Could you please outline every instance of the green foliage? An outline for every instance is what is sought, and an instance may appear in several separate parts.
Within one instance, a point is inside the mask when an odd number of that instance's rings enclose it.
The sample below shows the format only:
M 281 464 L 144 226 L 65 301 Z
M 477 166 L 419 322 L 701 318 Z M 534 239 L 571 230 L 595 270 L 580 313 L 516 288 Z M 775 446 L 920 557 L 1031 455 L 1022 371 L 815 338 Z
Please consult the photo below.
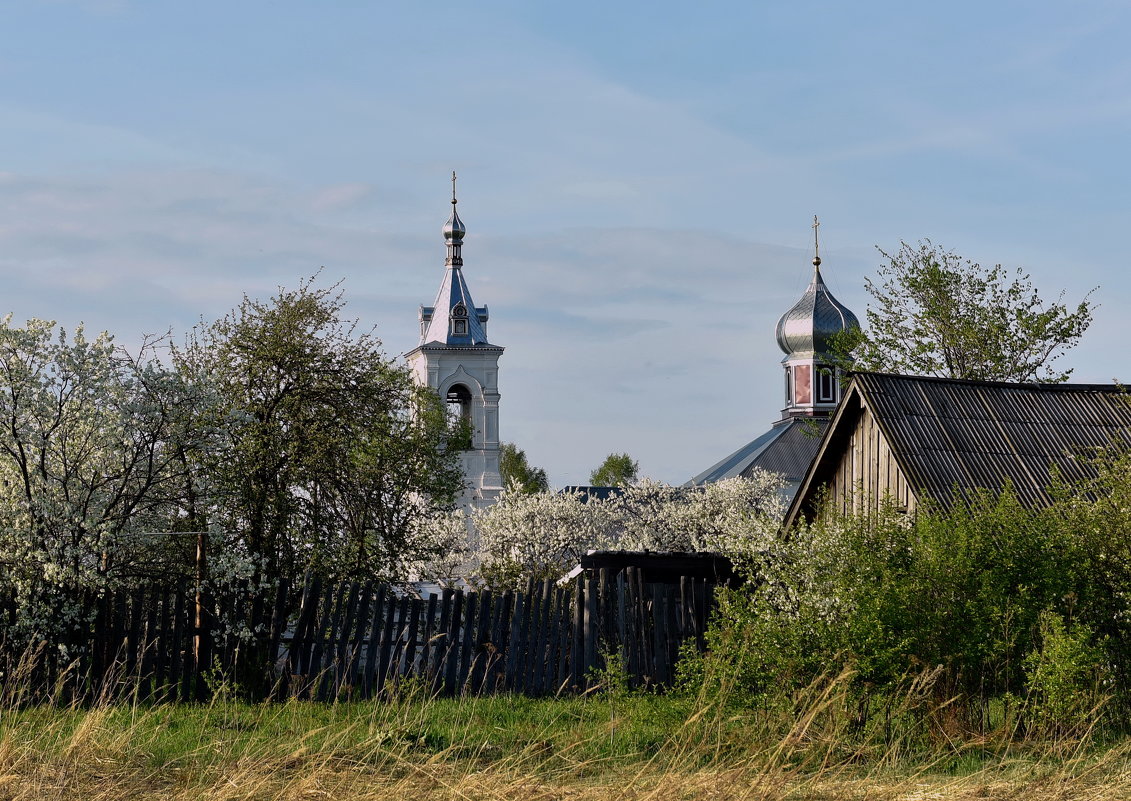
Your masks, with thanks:
M 904 243 L 892 254 L 880 251 L 886 260 L 879 268 L 877 282 L 867 279 L 866 287 L 873 299 L 867 310 L 867 332 L 855 328 L 839 336 L 836 345 L 841 361 L 855 369 L 980 380 L 1061 382 L 1068 378 L 1072 370 L 1058 371 L 1051 365 L 1067 349 L 1075 346 L 1091 323 L 1095 305 L 1085 297 L 1074 309 L 1062 303 L 1063 293 L 1051 304 L 1042 300 L 1023 271 L 1010 272 L 999 265 L 987 268 L 927 241 L 914 246 Z
M 1099 566 L 1111 560 L 1111 546 L 1097 550 L 1092 527 L 1070 517 L 1069 512 L 1094 514 L 1096 501 L 1073 493 L 1054 509 L 1027 510 L 1008 489 L 997 496 L 985 495 L 947 513 L 923 509 L 912 519 L 890 507 L 876 515 L 833 518 L 790 534 L 771 549 L 755 580 L 745 590 L 724 596 L 708 636 L 711 654 L 685 668 L 686 681 L 706 683 L 713 693 L 755 704 L 774 703 L 781 693 L 806 687 L 823 675 L 851 669 L 862 726 L 887 702 L 923 672 L 930 672 L 930 701 L 923 710 L 946 707 L 948 724 L 969 731 L 1009 725 L 1012 700 L 1030 695 L 1034 702 L 1022 710 L 1034 725 L 1061 725 L 1111 692 L 1125 699 L 1131 691 L 1126 675 L 1131 636 L 1127 623 L 1127 564 L 1106 573 Z M 1127 483 L 1126 473 L 1092 483 Z M 1112 527 L 1104 527 L 1108 540 L 1121 543 L 1126 535 L 1111 537 Z
M 97 610 L 92 598 L 155 581 L 166 583 L 201 578 L 215 590 L 243 581 L 258 589 L 310 568 L 330 578 L 405 578 L 415 566 L 459 554 L 467 526 L 446 516 L 463 485 L 460 453 L 471 433 L 465 420 L 450 421 L 436 393 L 415 386 L 407 367 L 385 358 L 373 334 L 359 334 L 342 316 L 344 301 L 334 288 L 319 288 L 312 279 L 265 302 L 247 298 L 220 321 L 198 324 L 181 347 L 148 337 L 134 354 L 116 345 L 107 332 L 90 339 L 81 328 L 69 334 L 47 321 L 31 320 L 20 329 L 7 316 L 0 324 L 0 594 L 15 605 L 0 621 L 3 637 L 43 636 L 68 655 L 68 632 L 81 633 Z M 197 536 L 206 545 L 204 558 L 196 560 Z
M 500 447 L 500 473 L 504 487 L 517 488 L 520 492 L 528 494 L 532 493 L 545 492 L 549 490 L 548 478 L 545 469 L 535 468 L 529 465 L 525 452 L 512 443 L 503 443 Z
M 1042 614 L 1039 623 L 1039 646 L 1025 658 L 1028 695 L 1027 701 L 1031 724 L 1040 731 L 1061 735 L 1078 735 L 1091 725 L 1105 700 L 1107 671 L 1104 651 L 1096 644 L 1093 633 L 1083 624 L 1067 625 L 1059 614 L 1047 612 Z
M 174 349 L 174 364 L 183 375 L 214 388 L 215 403 L 200 410 L 197 426 L 215 433 L 209 445 L 189 456 L 193 468 L 185 487 L 185 516 L 197 528 L 217 527 L 233 535 L 227 545 L 242 544 L 268 577 L 295 576 L 310 567 L 329 577 L 354 578 L 395 573 L 401 561 L 429 550 L 443 551 L 447 544 L 421 541 L 418 535 L 427 519 L 451 507 L 463 484 L 459 453 L 467 434 L 465 424 L 451 421 L 435 393 L 416 387 L 407 368 L 384 357 L 376 337 L 342 318 L 344 301 L 335 288 L 320 288 L 311 279 L 264 302 L 246 297 L 238 307 L 215 323 L 197 325 L 183 347 Z
M 626 453 L 613 453 L 608 455 L 601 465 L 590 474 L 590 484 L 594 486 L 617 486 L 622 487 L 630 485 L 638 478 L 639 464 Z
M 622 700 L 630 695 L 630 675 L 624 660 L 619 651 L 615 650 L 602 649 L 600 657 L 601 667 L 592 667 L 589 671 L 589 677 L 591 684 L 601 696 L 610 700 Z
M 70 335 L 50 321 L 30 320 L 23 329 L 12 325 L 10 315 L 0 322 L 0 591 L 15 596 L 18 626 L 54 634 L 65 642 L 64 629 L 84 626 L 91 610 L 77 600 L 83 592 L 99 593 L 151 576 L 183 575 L 177 537 L 149 535 L 146 531 L 170 530 L 177 511 L 177 490 L 186 472 L 179 453 L 199 446 L 207 434 L 192 427 L 193 412 L 208 399 L 208 391 L 183 379 L 156 360 L 156 341 L 146 340 L 135 355 L 116 346 L 108 333 L 89 340 L 81 327 Z

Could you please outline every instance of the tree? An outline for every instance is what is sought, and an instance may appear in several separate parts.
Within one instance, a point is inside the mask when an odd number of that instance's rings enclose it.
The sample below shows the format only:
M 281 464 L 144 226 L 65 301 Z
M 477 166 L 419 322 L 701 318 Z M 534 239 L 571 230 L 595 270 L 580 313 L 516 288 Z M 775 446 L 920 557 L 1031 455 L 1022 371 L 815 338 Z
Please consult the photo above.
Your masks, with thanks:
M 549 488 L 547 475 L 545 470 L 541 468 L 535 468 L 529 465 L 525 452 L 512 443 L 503 443 L 500 448 L 500 473 L 504 487 L 516 486 L 523 493 L 530 493 L 547 492 Z
M 527 580 L 556 579 L 578 562 L 580 557 L 606 539 L 610 529 L 608 506 L 598 500 L 587 499 L 579 492 L 527 492 L 511 489 L 504 492 L 496 502 L 488 507 L 472 510 L 472 520 L 478 535 L 478 551 L 476 557 L 482 577 L 493 588 L 521 588 Z
M 1062 302 L 1063 291 L 1053 303 L 1043 301 L 1031 284 L 1029 275 L 1018 269 L 1012 273 L 999 265 L 987 268 L 924 240 L 915 247 L 904 242 L 893 255 L 880 250 L 886 261 L 878 269 L 878 282 L 866 279 L 866 287 L 873 300 L 866 312 L 867 332 L 853 328 L 839 337 L 835 347 L 842 362 L 851 362 L 855 369 L 980 380 L 1063 382 L 1073 371 L 1058 371 L 1051 365 L 1068 349 L 1076 345 L 1091 323 L 1095 305 L 1086 297 L 1072 309 Z
M 627 453 L 613 453 L 608 455 L 603 463 L 590 474 L 590 483 L 594 486 L 627 486 L 636 480 L 639 466 Z
M 435 392 L 415 386 L 407 368 L 385 358 L 373 333 L 357 333 L 354 324 L 342 319 L 344 301 L 335 288 L 317 288 L 311 278 L 294 290 L 282 289 L 267 303 L 245 297 L 238 307 L 215 323 L 198 325 L 174 354 L 174 362 L 183 375 L 214 388 L 216 402 L 201 410 L 197 425 L 215 433 L 208 446 L 189 457 L 193 469 L 185 489 L 186 515 L 196 527 L 218 529 L 231 535 L 226 548 L 246 548 L 263 577 L 296 576 L 308 567 L 335 578 L 394 574 L 399 560 L 417 558 L 425 545 L 416 536 L 430 516 L 451 508 L 464 480 L 458 455 L 468 435 L 462 422 L 450 420 Z
M 172 538 L 150 534 L 175 528 L 184 464 L 180 456 L 185 447 L 195 447 L 199 436 L 190 424 L 193 411 L 205 403 L 197 389 L 155 359 L 153 340 L 147 340 L 135 356 L 116 346 L 108 333 L 89 340 L 80 326 L 71 336 L 48 321 L 30 320 L 24 328 L 13 327 L 9 316 L 0 321 L 0 584 L 15 595 L 22 623 L 44 631 L 82 625 L 89 609 L 76 601 L 87 592 L 99 593 L 178 566 L 179 560 L 169 558 Z
M 472 520 L 479 535 L 477 556 L 483 578 L 493 587 L 519 587 L 528 579 L 558 578 L 591 549 L 617 549 L 663 551 L 707 551 L 723 553 L 741 562 L 760 559 L 759 554 L 773 541 L 784 513 L 781 476 L 760 470 L 752 476 L 725 480 L 700 487 L 675 487 L 647 479 L 625 488 L 622 493 L 603 500 L 579 492 L 541 493 L 506 492 L 494 505 L 472 511 Z

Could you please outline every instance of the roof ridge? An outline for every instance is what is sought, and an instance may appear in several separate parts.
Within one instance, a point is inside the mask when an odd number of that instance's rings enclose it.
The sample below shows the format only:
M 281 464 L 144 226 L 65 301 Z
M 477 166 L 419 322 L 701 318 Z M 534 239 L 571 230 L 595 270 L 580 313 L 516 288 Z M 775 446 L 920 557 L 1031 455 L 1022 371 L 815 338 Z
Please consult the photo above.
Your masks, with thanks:
M 1128 392 L 1124 385 L 1113 380 L 1112 384 L 1076 383 L 1063 382 L 1057 383 L 1035 381 L 1031 382 L 1012 382 L 933 376 L 924 376 L 875 371 L 846 371 L 847 378 L 868 378 L 891 379 L 913 382 L 943 383 L 957 385 L 971 385 L 983 387 L 1011 388 L 1055 392 L 1077 391 Z

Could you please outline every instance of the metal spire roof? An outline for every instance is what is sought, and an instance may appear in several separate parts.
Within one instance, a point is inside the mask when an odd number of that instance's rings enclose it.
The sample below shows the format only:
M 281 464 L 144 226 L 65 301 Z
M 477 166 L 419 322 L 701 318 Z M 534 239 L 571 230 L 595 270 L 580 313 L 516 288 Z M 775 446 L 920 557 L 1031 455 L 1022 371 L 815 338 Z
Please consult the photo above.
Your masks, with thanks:
M 452 213 L 442 230 L 447 246 L 446 271 L 434 304 L 430 307 L 420 306 L 421 333 L 421 345 L 432 343 L 456 346 L 476 346 L 489 344 L 486 333 L 486 324 L 489 316 L 487 307 L 476 307 L 462 272 L 462 242 L 467 230 L 456 210 L 456 173 L 452 172 Z
M 816 357 L 827 354 L 831 348 L 833 337 L 844 330 L 854 327 L 859 328 L 859 322 L 854 313 L 835 298 L 824 283 L 820 270 L 819 244 L 817 240 L 817 230 L 819 223 L 815 215 L 814 219 L 815 255 L 813 259 L 814 271 L 812 280 L 799 301 L 779 319 L 776 331 L 777 342 L 788 358 L 803 357 Z

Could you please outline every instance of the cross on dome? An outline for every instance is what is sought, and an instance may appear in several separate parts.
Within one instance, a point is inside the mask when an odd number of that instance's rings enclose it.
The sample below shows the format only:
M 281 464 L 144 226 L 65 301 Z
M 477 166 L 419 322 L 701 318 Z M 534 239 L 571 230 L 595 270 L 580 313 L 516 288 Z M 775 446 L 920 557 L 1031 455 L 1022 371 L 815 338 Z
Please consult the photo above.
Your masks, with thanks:
M 813 229 L 814 233 L 814 257 L 812 261 L 815 268 L 819 268 L 821 261 L 819 254 L 819 249 L 818 230 L 820 224 L 817 215 L 814 215 Z
M 814 232 L 814 273 L 811 282 L 798 302 L 779 319 L 776 332 L 778 344 L 787 355 L 787 359 L 799 357 L 821 357 L 828 354 L 834 337 L 844 330 L 860 326 L 855 314 L 836 299 L 829 290 L 820 272 L 819 241 L 818 237 L 819 221 L 815 214 L 812 227 Z

